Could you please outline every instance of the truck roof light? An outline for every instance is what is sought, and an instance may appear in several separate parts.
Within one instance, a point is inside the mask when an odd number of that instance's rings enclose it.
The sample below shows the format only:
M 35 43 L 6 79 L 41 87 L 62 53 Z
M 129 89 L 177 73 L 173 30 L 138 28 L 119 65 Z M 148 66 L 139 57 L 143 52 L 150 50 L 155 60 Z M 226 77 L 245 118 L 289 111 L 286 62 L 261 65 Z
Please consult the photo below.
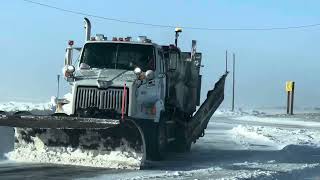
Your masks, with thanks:
M 73 46 L 74 45 L 74 41 L 73 40 L 69 40 L 68 43 L 69 46 Z
M 127 37 L 126 36 L 125 41 L 131 41 L 132 38 L 131 37 Z
M 151 39 L 147 39 L 146 38 L 145 43 L 152 43 Z
M 96 40 L 100 41 L 104 41 L 105 39 L 104 35 L 102 34 L 96 34 Z
M 95 37 L 91 37 L 90 39 L 91 41 L 95 41 L 97 39 Z
M 113 37 L 112 40 L 113 41 L 117 41 L 117 37 Z
M 123 41 L 125 40 L 121 37 L 119 37 L 118 39 L 119 41 Z
M 139 36 L 138 39 L 139 42 L 147 43 L 151 43 L 152 42 L 150 38 L 149 40 L 146 36 Z
M 144 41 L 148 38 L 145 36 L 139 36 L 138 39 L 139 42 L 146 42 Z
M 178 33 L 182 32 L 182 28 L 178 27 L 176 27 L 175 30 L 175 32 L 179 32 Z

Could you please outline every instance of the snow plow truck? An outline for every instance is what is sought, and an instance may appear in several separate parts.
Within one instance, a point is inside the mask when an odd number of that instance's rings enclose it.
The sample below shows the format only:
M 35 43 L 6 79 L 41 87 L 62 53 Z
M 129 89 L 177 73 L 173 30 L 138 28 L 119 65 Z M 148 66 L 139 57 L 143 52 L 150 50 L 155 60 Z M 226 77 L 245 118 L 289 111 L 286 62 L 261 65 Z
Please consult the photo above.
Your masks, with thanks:
M 15 149 L 24 144 L 35 145 L 35 138 L 40 139 L 46 147 L 65 147 L 78 148 L 89 151 L 99 149 L 100 153 L 110 152 L 124 144 L 129 147 L 129 151 L 134 151 L 142 154 L 142 165 L 147 160 L 160 160 L 164 158 L 166 153 L 171 151 L 178 152 L 190 152 L 191 144 L 204 135 L 209 120 L 224 99 L 224 89 L 227 72 L 216 82 L 212 90 L 208 91 L 206 98 L 200 106 L 201 81 L 202 77 L 200 73 L 202 57 L 201 53 L 196 51 L 196 40 L 192 41 L 191 50 L 187 52 L 182 52 L 178 46 L 178 38 L 183 29 L 175 28 L 175 43 L 168 45 L 159 45 L 153 42 L 145 36 L 140 36 L 136 42 L 130 37 L 116 37 L 108 38 L 101 34 L 91 37 L 91 23 L 86 17 L 84 21 L 85 33 L 85 44 L 81 47 L 74 47 L 73 41 L 68 41 L 63 71 L 65 79 L 71 86 L 72 99 L 67 100 L 62 104 L 68 104 L 71 108 L 49 115 L 33 115 L 25 112 L 9 113 L 3 111 L 0 115 L 0 126 L 14 127 L 15 133 Z M 79 51 L 79 59 L 73 61 L 73 51 Z

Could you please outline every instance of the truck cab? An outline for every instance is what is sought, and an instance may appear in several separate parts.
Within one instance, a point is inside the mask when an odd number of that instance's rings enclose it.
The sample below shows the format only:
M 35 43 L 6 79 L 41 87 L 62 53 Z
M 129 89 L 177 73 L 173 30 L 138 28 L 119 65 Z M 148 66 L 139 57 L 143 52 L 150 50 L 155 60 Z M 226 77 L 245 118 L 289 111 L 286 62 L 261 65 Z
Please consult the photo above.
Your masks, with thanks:
M 85 43 L 82 49 L 78 60 L 72 73 L 68 74 L 67 68 L 64 74 L 72 86 L 72 91 L 73 97 L 70 103 L 72 103 L 72 111 L 66 113 L 81 116 L 89 116 L 97 113 L 106 115 L 111 117 L 119 117 L 121 113 L 125 116 L 142 119 L 148 119 L 156 122 L 159 121 L 161 111 L 164 111 L 164 103 L 166 91 L 166 71 L 163 51 L 161 47 L 145 37 L 140 37 L 138 41 L 131 41 L 131 37 L 123 38 L 112 38 L 112 40 L 107 40 L 104 36 L 103 38 L 95 37 Z M 66 66 L 72 66 L 71 60 L 66 60 Z M 72 45 L 68 50 L 72 50 Z

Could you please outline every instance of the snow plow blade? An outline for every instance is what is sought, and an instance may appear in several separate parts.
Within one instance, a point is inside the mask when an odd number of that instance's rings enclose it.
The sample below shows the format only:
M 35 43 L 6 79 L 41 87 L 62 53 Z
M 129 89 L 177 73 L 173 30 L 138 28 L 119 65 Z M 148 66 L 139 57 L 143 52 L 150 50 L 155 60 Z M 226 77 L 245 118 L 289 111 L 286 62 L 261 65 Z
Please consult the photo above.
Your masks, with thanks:
M 30 115 L 26 116 L 6 115 L 0 115 L 0 126 L 16 127 L 29 128 L 44 128 L 67 129 L 105 129 L 116 126 L 120 124 L 120 120 L 109 119 L 87 118 L 76 117 L 68 116 L 34 116 Z
M 9 159 L 17 161 L 50 163 L 97 167 L 124 169 L 138 169 L 144 164 L 146 157 L 144 134 L 141 129 L 134 120 L 128 119 L 122 122 L 119 120 L 110 119 L 88 118 L 65 116 L 32 116 L 0 115 L 0 126 L 5 126 L 14 127 L 15 131 L 15 146 L 14 151 L 8 153 Z
M 188 138 L 188 142 L 194 142 L 200 137 L 204 136 L 204 132 L 211 117 L 223 101 L 224 99 L 224 95 L 225 81 L 228 73 L 225 73 L 219 80 L 215 85 L 213 90 L 208 91 L 207 96 L 207 98 L 202 104 L 196 113 L 192 118 L 190 122 L 187 124 L 189 137 Z

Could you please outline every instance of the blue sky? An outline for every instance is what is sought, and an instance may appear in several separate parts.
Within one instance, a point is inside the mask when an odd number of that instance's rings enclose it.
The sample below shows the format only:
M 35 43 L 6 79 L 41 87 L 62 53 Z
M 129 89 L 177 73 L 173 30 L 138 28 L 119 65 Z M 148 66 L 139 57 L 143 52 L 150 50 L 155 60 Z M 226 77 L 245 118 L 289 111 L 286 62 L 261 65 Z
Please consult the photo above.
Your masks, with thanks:
M 320 69 L 320 26 L 306 29 L 270 31 L 202 31 L 185 29 L 179 38 L 182 50 L 189 50 L 192 38 L 198 40 L 198 50 L 203 52 L 203 62 L 205 66 L 202 71 L 204 76 L 202 92 L 203 96 L 224 71 L 225 49 L 236 53 L 237 61 L 237 83 L 236 102 L 239 107 L 261 107 L 284 106 L 286 101 L 284 86 L 286 80 L 296 80 L 296 105 L 303 107 L 309 107 L 320 106 L 320 78 L 318 74 Z M 83 22 L 83 16 L 66 13 L 17 0 L 3 1 L 0 10 L 0 20 L 1 24 L 0 39 L 1 84 L 0 93 L 0 102 L 18 101 L 44 102 L 49 100 L 51 96 L 56 94 L 56 75 L 61 72 L 66 44 L 69 39 L 74 39 L 76 45 L 81 46 L 84 41 Z M 45 1 L 37 0 L 40 2 L 64 8 L 112 18 L 158 24 L 218 28 L 246 28 L 288 26 L 320 23 L 319 1 L 313 0 L 306 1 L 288 0 L 279 1 L 273 0 L 257 1 L 253 0 L 189 1 L 150 1 L 146 0 L 132 1 L 108 1 L 98 0 L 86 1 L 82 0 L 74 1 L 57 1 L 49 0 Z M 109 37 L 116 36 L 130 36 L 147 35 L 160 44 L 168 44 L 173 42 L 174 38 L 173 29 L 165 29 L 108 21 L 94 18 L 90 18 L 93 25 L 93 34 L 102 33 Z M 231 75 L 227 82 L 225 107 L 230 107 L 231 85 Z M 68 90 L 66 82 L 64 85 L 63 92 Z

